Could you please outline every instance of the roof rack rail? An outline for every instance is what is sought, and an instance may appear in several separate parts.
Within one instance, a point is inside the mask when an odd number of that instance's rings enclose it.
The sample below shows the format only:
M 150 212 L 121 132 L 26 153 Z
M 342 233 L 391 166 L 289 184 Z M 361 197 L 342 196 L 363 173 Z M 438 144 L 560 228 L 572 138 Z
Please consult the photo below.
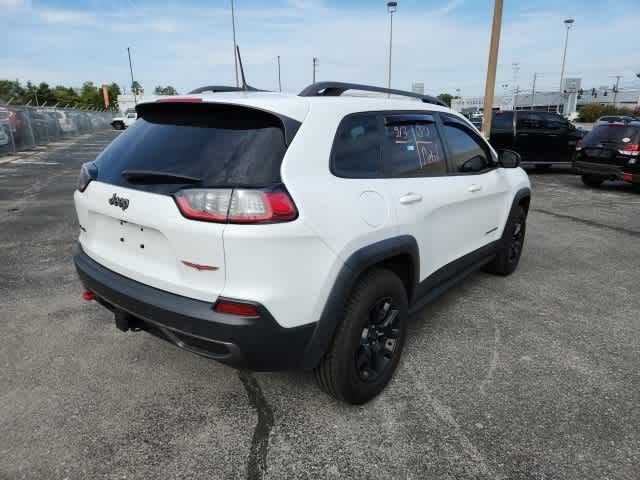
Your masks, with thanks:
M 188 94 L 197 94 L 207 92 L 215 93 L 228 92 L 253 91 L 264 91 L 250 86 L 247 86 L 246 88 L 231 86 L 204 86 L 193 90 Z
M 435 97 L 427 95 L 422 95 L 417 93 L 406 91 L 374 86 L 341 82 L 325 81 L 312 84 L 303 89 L 298 95 L 302 97 L 329 96 L 339 96 L 348 90 L 355 90 L 369 92 L 385 93 L 419 99 L 423 102 L 442 106 L 449 107 L 444 102 Z

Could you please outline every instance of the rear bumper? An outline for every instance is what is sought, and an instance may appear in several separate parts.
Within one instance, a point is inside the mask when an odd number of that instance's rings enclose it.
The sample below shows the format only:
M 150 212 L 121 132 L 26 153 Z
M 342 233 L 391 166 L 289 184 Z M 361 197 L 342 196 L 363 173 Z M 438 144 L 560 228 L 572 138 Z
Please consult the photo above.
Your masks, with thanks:
M 186 350 L 214 359 L 231 366 L 259 371 L 273 371 L 299 368 L 302 364 L 307 347 L 316 327 L 315 323 L 294 328 L 284 328 L 279 325 L 264 306 L 255 304 L 259 312 L 259 317 L 243 317 L 215 312 L 211 303 L 185 297 L 157 289 L 132 280 L 108 269 L 93 260 L 79 248 L 74 257 L 75 266 L 84 287 L 94 293 L 98 302 L 115 313 L 117 325 L 122 329 L 145 330 Z
M 592 175 L 610 178 L 613 179 L 622 179 L 623 173 L 622 167 L 614 164 L 598 163 L 579 161 L 575 161 L 573 166 L 576 173 L 582 175 Z

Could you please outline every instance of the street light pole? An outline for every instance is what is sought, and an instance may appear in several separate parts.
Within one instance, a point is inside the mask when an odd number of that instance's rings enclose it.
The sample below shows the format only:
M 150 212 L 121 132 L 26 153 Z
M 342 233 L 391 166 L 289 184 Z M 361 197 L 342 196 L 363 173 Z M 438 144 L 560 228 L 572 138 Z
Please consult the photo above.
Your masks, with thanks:
M 387 8 L 390 15 L 390 23 L 389 46 L 388 74 L 387 84 L 387 88 L 391 89 L 391 80 L 392 58 L 392 53 L 393 31 L 393 14 L 396 12 L 398 3 L 395 1 L 389 1 L 387 4 Z
M 536 89 L 537 73 L 534 73 L 533 79 L 532 96 L 531 106 L 531 110 L 534 110 L 535 108 L 535 101 Z
M 617 75 L 616 77 L 615 75 L 616 81 L 616 83 L 614 88 L 614 92 L 613 103 L 614 107 L 616 106 L 618 91 L 619 91 L 619 87 L 620 79 L 623 78 L 619 75 Z
M 137 105 L 137 98 L 134 86 L 133 87 L 134 82 L 134 78 L 132 66 L 131 56 L 129 47 L 127 47 L 128 57 L 129 61 L 131 78 L 132 86 L 132 91 L 134 98 L 134 104 Z
M 239 88 L 238 65 L 238 62 L 236 46 L 236 36 L 235 21 L 235 17 L 234 0 L 231 0 L 232 27 L 233 41 L 234 63 L 234 71 L 235 77 L 236 87 Z
M 319 58 L 317 57 L 313 57 L 313 65 L 312 79 L 312 83 L 316 83 L 316 74 L 318 69 L 319 63 Z
M 280 59 L 280 55 L 277 56 L 278 75 L 278 83 L 279 91 L 282 92 L 281 77 L 281 70 Z
M 560 106 L 562 102 L 563 94 L 563 86 L 565 67 L 566 56 L 568 43 L 569 32 L 575 20 L 570 18 L 563 21 L 566 27 L 566 31 L 564 49 L 562 60 L 559 94 L 558 100 L 557 111 L 558 115 L 560 112 Z
M 499 48 L 502 18 L 503 4 L 503 0 L 495 0 L 493 20 L 490 47 L 486 80 L 484 102 L 483 113 L 482 132 L 486 139 L 490 138 L 495 88 L 495 84 L 497 64 L 497 60 Z

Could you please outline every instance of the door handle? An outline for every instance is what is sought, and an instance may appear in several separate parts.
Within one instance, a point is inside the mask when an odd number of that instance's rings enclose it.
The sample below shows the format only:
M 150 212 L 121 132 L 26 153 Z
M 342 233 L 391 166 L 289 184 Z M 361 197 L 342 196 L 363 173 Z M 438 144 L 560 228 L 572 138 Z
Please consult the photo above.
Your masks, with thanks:
M 482 190 L 482 187 L 479 185 L 474 185 L 476 184 L 469 186 L 468 190 L 470 193 L 474 193 L 478 192 Z
M 406 194 L 400 198 L 400 203 L 405 205 L 408 204 L 416 203 L 422 201 L 422 196 L 418 194 L 411 192 Z

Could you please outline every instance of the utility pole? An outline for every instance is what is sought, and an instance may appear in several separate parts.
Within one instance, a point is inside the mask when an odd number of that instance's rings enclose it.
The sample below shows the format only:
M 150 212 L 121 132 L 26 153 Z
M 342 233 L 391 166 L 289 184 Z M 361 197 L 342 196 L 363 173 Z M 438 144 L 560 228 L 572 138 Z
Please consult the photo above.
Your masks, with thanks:
M 483 116 L 482 132 L 485 138 L 489 139 L 491 130 L 492 117 L 495 87 L 496 72 L 502 19 L 503 4 L 503 0 L 495 0 L 493 20 L 489 55 L 484 99 Z
M 233 41 L 234 63 L 234 68 L 236 87 L 239 88 L 238 66 L 238 62 L 236 46 L 236 36 L 235 21 L 235 17 L 234 0 L 231 0 L 232 27 L 233 37 Z
M 615 75 L 616 81 L 616 83 L 614 89 L 613 105 L 614 107 L 616 106 L 617 96 L 619 89 L 619 83 L 622 76 L 618 75 L 616 77 Z
M 282 92 L 281 77 L 281 70 L 280 57 L 278 54 L 277 58 L 278 76 L 278 87 L 280 92 Z
M 130 50 L 130 49 L 131 48 L 127 47 L 128 56 L 129 60 L 130 70 L 132 86 L 132 91 L 134 98 L 134 104 L 137 105 L 137 98 L 135 90 L 133 87 L 134 79 Z
M 536 89 L 537 73 L 534 73 L 533 79 L 532 96 L 532 101 L 531 110 L 534 110 L 535 108 L 535 99 Z
M 520 69 L 520 65 L 517 61 L 512 64 L 514 78 L 513 76 L 513 110 L 515 111 L 517 110 L 518 90 L 519 86 L 518 85 L 518 74 Z
M 313 82 L 311 83 L 316 83 L 316 74 L 319 64 L 319 58 L 317 57 L 313 57 Z

